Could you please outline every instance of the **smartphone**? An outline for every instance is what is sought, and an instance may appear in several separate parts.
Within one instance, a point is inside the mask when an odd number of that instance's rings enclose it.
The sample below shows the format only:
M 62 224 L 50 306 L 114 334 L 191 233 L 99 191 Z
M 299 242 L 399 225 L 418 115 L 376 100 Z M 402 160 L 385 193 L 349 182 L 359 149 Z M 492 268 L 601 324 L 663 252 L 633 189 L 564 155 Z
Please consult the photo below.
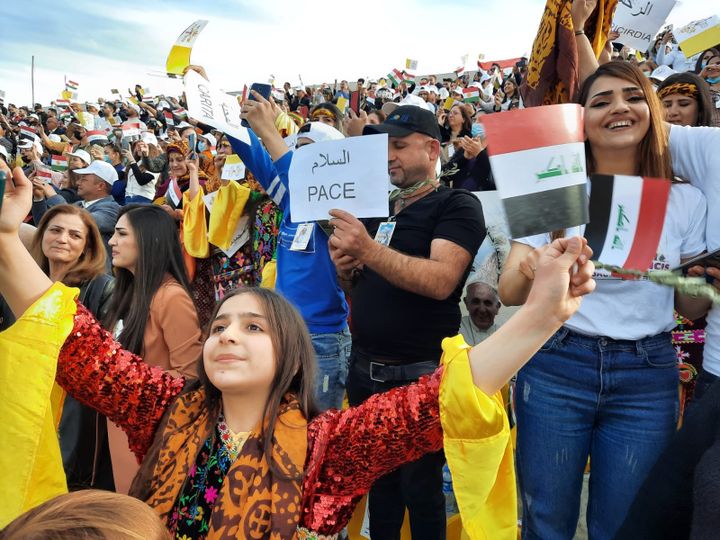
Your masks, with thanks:
M 197 136 L 194 132 L 189 134 L 188 139 L 188 145 L 190 149 L 189 159 L 193 160 L 197 158 L 196 147 L 197 149 Z
M 358 115 L 359 115 L 360 99 L 360 95 L 359 91 L 354 91 L 350 93 L 350 108 Z
M 696 266 L 711 267 L 720 268 L 720 249 L 719 249 L 709 253 L 705 253 L 691 259 L 679 266 L 673 269 L 673 271 L 680 271 L 683 275 L 687 275 L 689 268 Z
M 0 171 L 0 211 L 1 213 L 6 183 L 6 172 L 4 171 Z
M 121 141 L 121 146 L 123 151 L 126 151 L 130 149 L 130 142 L 129 138 L 122 138 Z
M 248 94 L 247 98 L 250 100 L 256 100 L 252 94 L 253 90 L 260 94 L 264 99 L 269 100 L 272 90 L 272 86 L 268 84 L 258 83 L 253 83 L 250 88 Z M 250 126 L 246 119 L 242 119 L 241 125 L 245 127 L 250 127 Z

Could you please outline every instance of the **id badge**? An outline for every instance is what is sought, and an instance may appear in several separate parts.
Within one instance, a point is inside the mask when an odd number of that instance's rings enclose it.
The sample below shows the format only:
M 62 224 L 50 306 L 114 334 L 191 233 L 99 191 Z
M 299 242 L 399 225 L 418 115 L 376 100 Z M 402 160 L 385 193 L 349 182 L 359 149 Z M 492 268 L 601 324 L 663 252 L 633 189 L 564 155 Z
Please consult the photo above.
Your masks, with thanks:
M 302 251 L 306 250 L 313 232 L 315 223 L 313 222 L 299 224 L 297 229 L 290 248 L 291 251 Z
M 385 246 L 389 246 L 393 235 L 395 230 L 396 222 L 382 222 L 379 227 L 374 238 L 378 243 Z

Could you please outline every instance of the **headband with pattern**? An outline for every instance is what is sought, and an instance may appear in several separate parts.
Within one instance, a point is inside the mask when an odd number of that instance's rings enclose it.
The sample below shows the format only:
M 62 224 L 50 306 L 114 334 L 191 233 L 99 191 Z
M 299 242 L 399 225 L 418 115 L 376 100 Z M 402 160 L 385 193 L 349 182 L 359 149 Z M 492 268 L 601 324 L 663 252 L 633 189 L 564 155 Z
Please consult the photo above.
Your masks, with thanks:
M 661 100 L 673 94 L 679 94 L 697 99 L 699 96 L 699 92 L 697 87 L 694 83 L 682 82 L 676 82 L 663 88 L 658 91 L 658 96 Z

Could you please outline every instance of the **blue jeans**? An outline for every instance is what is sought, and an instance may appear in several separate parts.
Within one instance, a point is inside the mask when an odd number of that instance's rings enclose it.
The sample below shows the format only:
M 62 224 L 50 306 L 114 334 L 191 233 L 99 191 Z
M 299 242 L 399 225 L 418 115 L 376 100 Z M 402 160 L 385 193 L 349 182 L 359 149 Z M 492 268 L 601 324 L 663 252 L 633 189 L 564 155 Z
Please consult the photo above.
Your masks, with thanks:
M 125 204 L 152 204 L 153 201 L 151 199 L 137 195 L 131 195 L 125 197 Z
M 618 341 L 602 337 L 586 337 L 562 328 L 543 347 L 519 373 L 516 386 L 517 442 L 517 465 L 523 509 L 522 539 L 563 540 L 573 538 L 577 526 L 584 469 L 590 455 L 591 462 L 587 519 L 590 540 L 613 538 L 645 477 L 675 432 L 679 409 L 677 362 L 669 332 L 637 341 Z
M 322 411 L 332 408 L 340 409 L 343 402 L 348 369 L 348 364 L 352 343 L 348 327 L 338 333 L 316 334 L 311 334 L 312 343 L 316 354 L 317 364 L 315 395 L 318 408 Z

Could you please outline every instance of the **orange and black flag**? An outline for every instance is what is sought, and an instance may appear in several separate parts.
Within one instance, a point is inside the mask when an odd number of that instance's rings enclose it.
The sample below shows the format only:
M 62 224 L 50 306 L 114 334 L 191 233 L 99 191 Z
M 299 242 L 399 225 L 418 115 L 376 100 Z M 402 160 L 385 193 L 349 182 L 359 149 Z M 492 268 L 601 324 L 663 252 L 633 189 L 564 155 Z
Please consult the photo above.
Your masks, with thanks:
M 579 79 L 578 54 L 571 14 L 572 0 L 547 0 L 528 65 L 526 78 L 521 87 L 521 92 L 525 107 L 574 102 L 579 92 Z M 618 0 L 598 0 L 598 5 L 586 24 L 585 30 L 595 53 L 598 58 L 606 43 L 612 19 Z

